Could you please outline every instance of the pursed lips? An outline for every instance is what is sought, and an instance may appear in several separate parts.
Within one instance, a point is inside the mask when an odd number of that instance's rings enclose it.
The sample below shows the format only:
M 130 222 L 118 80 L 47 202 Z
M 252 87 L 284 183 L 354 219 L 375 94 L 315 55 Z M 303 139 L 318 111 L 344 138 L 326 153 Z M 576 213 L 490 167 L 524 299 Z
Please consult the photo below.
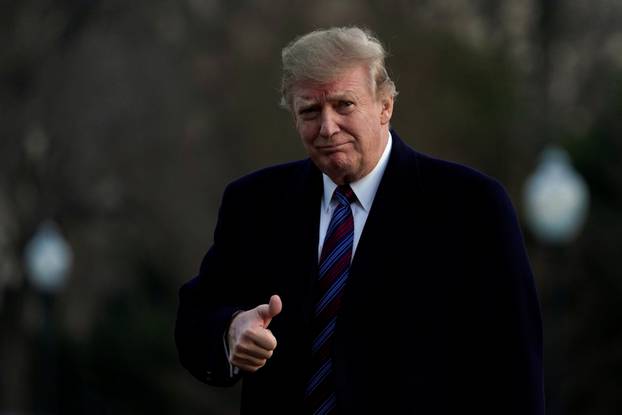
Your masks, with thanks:
M 316 146 L 317 149 L 325 151 L 337 150 L 344 146 L 348 144 L 350 144 L 350 142 L 345 142 L 343 143 L 336 144 L 324 145 Z

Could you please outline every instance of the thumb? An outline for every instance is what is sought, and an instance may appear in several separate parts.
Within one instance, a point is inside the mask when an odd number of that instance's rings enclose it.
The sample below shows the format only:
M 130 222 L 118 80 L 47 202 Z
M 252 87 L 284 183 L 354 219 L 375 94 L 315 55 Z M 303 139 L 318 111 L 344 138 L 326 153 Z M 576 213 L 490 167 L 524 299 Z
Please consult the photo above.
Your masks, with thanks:
M 274 317 L 280 313 L 282 309 L 282 303 L 280 297 L 277 295 L 272 295 L 268 305 L 260 306 L 258 309 L 259 314 L 264 321 L 264 328 L 267 328 L 271 321 L 273 317 Z
M 271 314 L 271 318 L 277 315 L 281 312 L 282 308 L 282 302 L 279 295 L 272 295 L 270 299 L 269 306 L 269 313 Z

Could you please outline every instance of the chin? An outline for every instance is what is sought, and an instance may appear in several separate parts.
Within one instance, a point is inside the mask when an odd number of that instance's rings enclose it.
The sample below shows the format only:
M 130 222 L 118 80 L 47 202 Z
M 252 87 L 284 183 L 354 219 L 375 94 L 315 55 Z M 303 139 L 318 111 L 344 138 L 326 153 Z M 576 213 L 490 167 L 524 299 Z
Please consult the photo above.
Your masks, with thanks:
M 331 179 L 337 183 L 339 179 L 349 182 L 348 178 L 355 177 L 356 169 L 355 163 L 345 154 L 340 152 L 329 155 L 325 155 L 314 160 L 321 171 L 328 175 Z
M 332 163 L 323 171 L 338 185 L 351 182 L 355 180 L 356 175 L 351 165 L 347 164 L 344 165 Z

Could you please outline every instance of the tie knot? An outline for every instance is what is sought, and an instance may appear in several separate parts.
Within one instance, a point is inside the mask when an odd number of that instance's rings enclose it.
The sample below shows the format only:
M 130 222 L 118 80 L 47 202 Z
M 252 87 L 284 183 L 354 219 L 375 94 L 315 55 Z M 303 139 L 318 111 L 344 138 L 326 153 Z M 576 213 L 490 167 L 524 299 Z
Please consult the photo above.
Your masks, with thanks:
M 348 205 L 352 203 L 356 200 L 356 196 L 350 186 L 348 184 L 342 185 L 337 187 L 334 193 L 334 197 L 337 199 L 340 204 Z

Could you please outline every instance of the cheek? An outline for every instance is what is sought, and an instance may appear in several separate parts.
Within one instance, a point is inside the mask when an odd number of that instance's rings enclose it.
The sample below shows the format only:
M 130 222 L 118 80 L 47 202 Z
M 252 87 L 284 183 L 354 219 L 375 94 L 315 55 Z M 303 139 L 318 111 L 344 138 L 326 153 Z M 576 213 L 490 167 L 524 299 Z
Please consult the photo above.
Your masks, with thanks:
M 297 130 L 302 140 L 305 145 L 310 145 L 318 134 L 318 128 L 310 123 L 299 123 L 297 126 Z

